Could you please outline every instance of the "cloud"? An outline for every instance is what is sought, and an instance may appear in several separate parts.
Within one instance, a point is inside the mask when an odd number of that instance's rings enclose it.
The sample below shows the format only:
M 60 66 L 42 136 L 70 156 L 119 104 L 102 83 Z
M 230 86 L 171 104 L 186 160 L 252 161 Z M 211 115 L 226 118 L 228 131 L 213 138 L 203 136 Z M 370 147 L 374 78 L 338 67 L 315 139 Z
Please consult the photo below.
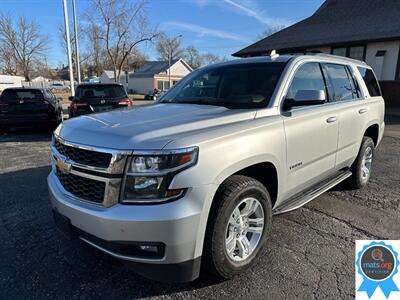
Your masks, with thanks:
M 266 16 L 265 12 L 257 7 L 256 6 L 253 2 L 249 1 L 248 1 L 246 6 L 241 3 L 240 4 L 232 0 L 223 0 L 223 2 L 231 6 L 243 14 L 248 15 L 246 16 L 252 17 L 258 21 L 270 27 L 273 27 L 281 25 L 287 25 L 287 22 L 284 21 L 277 18 L 273 18 Z
M 198 6 L 203 7 L 207 5 L 216 5 L 225 8 L 229 8 L 233 10 L 237 13 L 253 18 L 259 22 L 269 27 L 279 27 L 283 25 L 286 26 L 290 25 L 292 22 L 284 19 L 268 16 L 266 12 L 253 0 L 241 0 L 240 2 L 237 0 L 222 0 L 218 1 L 214 0 L 191 0 L 189 1 L 185 0 L 181 0 L 188 3 L 189 2 Z
M 182 22 L 174 22 L 165 22 L 161 24 L 161 27 L 165 29 L 171 29 L 171 28 L 184 30 L 189 31 L 196 33 L 198 37 L 202 37 L 206 36 L 211 37 L 215 37 L 232 40 L 246 43 L 251 42 L 247 37 L 233 33 L 225 31 L 214 29 L 208 28 L 190 23 Z

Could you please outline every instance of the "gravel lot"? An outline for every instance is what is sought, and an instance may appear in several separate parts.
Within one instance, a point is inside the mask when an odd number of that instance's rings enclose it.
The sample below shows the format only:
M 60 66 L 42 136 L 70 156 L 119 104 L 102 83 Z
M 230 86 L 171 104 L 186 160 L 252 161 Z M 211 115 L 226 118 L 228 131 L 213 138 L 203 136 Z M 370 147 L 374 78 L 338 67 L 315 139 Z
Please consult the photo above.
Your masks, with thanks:
M 54 227 L 51 215 L 51 209 L 47 192 L 46 177 L 49 172 L 49 132 L 18 132 L 0 136 L 0 271 L 0 299 L 34 298 L 38 299 L 73 298 L 160 298 L 165 299 L 174 298 L 226 298 L 315 299 L 350 299 L 354 298 L 354 240 L 359 239 L 400 239 L 400 119 L 393 119 L 388 122 L 384 139 L 376 154 L 373 175 L 368 186 L 360 191 L 351 191 L 338 187 L 316 199 L 304 207 L 292 212 L 275 217 L 268 250 L 257 266 L 249 272 L 230 281 L 218 281 L 205 275 L 195 282 L 186 284 L 162 284 L 145 279 L 126 269 L 116 260 L 79 241 L 68 242 Z

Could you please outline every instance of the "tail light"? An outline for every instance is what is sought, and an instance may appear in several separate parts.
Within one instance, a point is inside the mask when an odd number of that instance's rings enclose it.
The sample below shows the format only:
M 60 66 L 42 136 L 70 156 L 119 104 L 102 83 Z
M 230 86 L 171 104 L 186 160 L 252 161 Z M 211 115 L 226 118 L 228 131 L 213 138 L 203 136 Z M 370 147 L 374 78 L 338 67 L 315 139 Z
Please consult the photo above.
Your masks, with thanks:
M 133 106 L 133 102 L 132 100 L 128 98 L 129 99 L 124 99 L 119 101 L 118 104 L 121 105 L 128 105 L 126 106 L 131 107 Z
M 71 106 L 71 110 L 72 112 L 76 112 L 78 111 L 78 107 L 81 106 L 87 106 L 87 103 L 82 103 L 72 102 L 70 108 Z

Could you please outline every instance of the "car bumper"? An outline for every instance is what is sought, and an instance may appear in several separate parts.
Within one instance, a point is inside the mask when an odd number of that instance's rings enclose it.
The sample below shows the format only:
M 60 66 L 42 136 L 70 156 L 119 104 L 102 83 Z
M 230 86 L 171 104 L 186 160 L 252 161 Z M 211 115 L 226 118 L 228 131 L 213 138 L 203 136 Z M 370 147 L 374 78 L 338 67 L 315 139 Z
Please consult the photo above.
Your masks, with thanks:
M 76 236 L 89 244 L 114 257 L 123 260 L 127 265 L 132 267 L 136 272 L 152 279 L 163 281 L 191 281 L 198 277 L 200 268 L 201 250 L 203 240 L 198 238 L 199 226 L 201 222 L 204 197 L 207 193 L 208 186 L 199 187 L 190 189 L 183 198 L 169 203 L 154 205 L 126 205 L 118 204 L 108 208 L 101 207 L 72 199 L 63 193 L 63 188 L 52 171 L 48 177 L 48 183 L 51 202 L 54 211 L 68 220 Z M 162 257 L 151 258 L 138 255 L 131 255 L 124 251 L 120 251 L 120 244 L 163 245 Z
M 28 115 L 10 116 L 6 115 L 8 116 L 0 116 L 0 125 L 3 126 L 19 126 L 23 127 L 49 123 L 51 121 L 48 115 L 38 115 L 36 116 Z

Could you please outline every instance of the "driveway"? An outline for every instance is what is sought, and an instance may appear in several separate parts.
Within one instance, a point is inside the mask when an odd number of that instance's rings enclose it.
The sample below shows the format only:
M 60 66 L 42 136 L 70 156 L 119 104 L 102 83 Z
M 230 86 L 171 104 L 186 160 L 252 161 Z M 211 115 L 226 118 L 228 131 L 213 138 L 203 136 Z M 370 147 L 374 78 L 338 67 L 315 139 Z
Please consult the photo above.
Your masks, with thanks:
M 225 298 L 314 299 L 353 299 L 355 294 L 354 281 L 354 240 L 359 239 L 400 239 L 400 119 L 388 120 L 385 136 L 376 154 L 371 181 L 367 187 L 359 191 L 346 190 L 342 187 L 337 187 L 298 210 L 275 217 L 267 251 L 258 264 L 248 272 L 230 281 L 219 281 L 205 274 L 194 283 L 178 284 L 164 284 L 145 279 L 128 270 L 118 261 L 79 241 L 69 241 L 54 228 L 46 183 L 46 177 L 50 170 L 49 148 L 50 134 L 45 132 L 39 133 L 24 132 L 0 136 L 0 295 L 1 299 L 37 298 L 42 299 L 67 298 L 130 299 L 147 297 L 157 299 Z

